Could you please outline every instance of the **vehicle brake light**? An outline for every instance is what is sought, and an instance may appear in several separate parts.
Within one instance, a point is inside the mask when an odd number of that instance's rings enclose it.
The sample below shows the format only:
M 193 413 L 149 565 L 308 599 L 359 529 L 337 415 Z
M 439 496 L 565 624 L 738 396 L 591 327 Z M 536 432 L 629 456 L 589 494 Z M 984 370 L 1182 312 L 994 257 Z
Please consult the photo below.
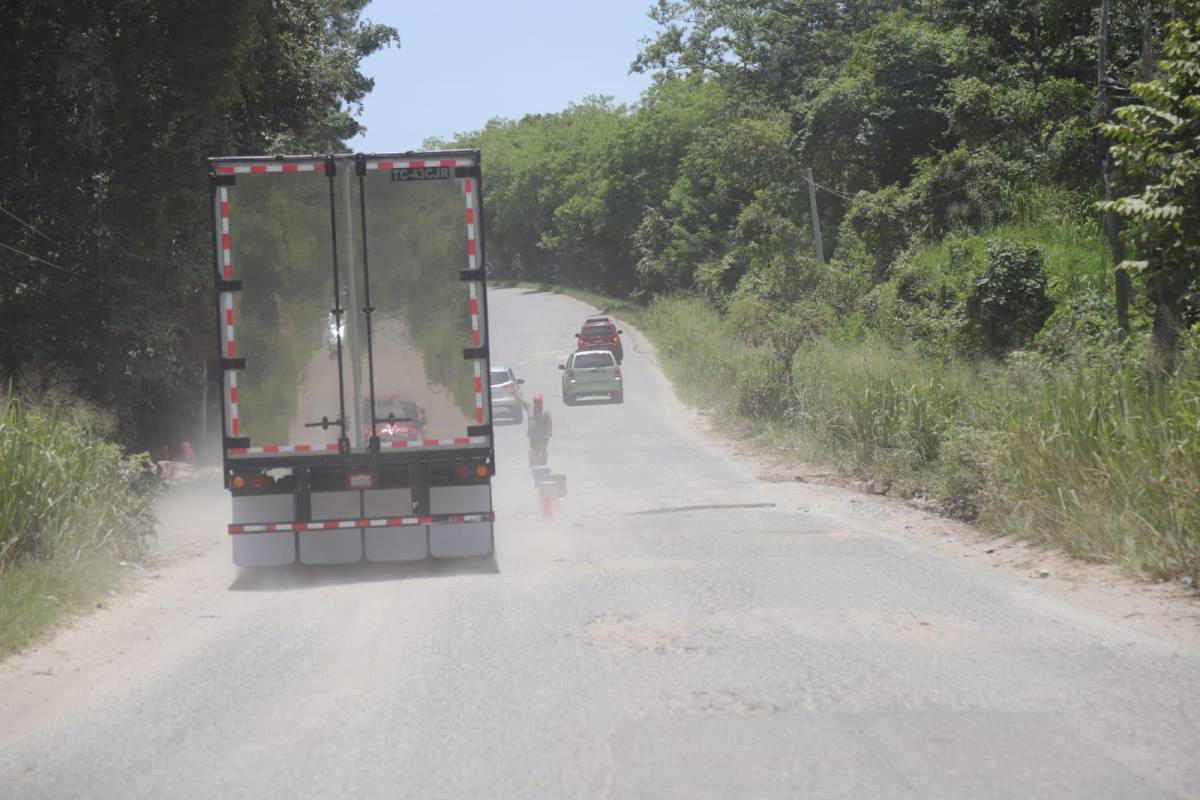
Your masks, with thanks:
M 488 465 L 481 463 L 476 466 L 475 471 L 477 476 L 483 478 L 488 476 L 490 472 Z
M 466 479 L 470 474 L 470 467 L 466 464 L 458 464 L 455 469 L 455 474 L 458 479 Z
M 568 379 L 574 381 L 576 377 L 575 371 L 570 369 L 567 373 L 567 375 Z
M 620 379 L 622 376 L 621 366 L 614 367 L 614 378 Z

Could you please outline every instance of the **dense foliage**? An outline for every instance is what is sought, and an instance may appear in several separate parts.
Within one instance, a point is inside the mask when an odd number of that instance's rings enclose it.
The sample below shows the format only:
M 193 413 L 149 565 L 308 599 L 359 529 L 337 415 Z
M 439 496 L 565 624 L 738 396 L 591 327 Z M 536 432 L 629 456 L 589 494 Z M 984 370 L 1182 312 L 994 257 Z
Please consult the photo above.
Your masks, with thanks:
M 660 0 L 651 11 L 660 28 L 633 66 L 656 77 L 640 103 L 626 108 L 595 97 L 559 113 L 496 121 L 460 139 L 483 148 L 487 178 L 489 266 L 499 277 L 549 281 L 627 298 L 596 300 L 642 324 L 685 394 L 862 478 L 876 490 L 919 497 L 949 513 L 1163 577 L 1200 570 L 1200 456 L 1196 217 L 1197 49 L 1200 9 L 1194 2 L 954 0 Z M 1127 326 L 1119 322 L 1114 295 L 1114 254 L 1140 282 Z M 815 260 L 806 169 L 812 170 L 828 264 Z M 1101 216 L 1107 210 L 1125 218 L 1128 253 L 1113 249 Z M 1120 198 L 1103 205 L 1105 177 L 1113 178 Z
M 360 129 L 352 114 L 373 84 L 357 70 L 360 59 L 395 39 L 393 29 L 358 21 L 367 0 L 217 0 L 210 2 L 131 0 L 19 0 L 0 7 L 0 118 L 8 159 L 0 199 L 0 373 L 23 384 L 58 379 L 117 415 L 119 438 L 131 446 L 154 447 L 186 432 L 195 419 L 208 356 L 215 354 L 211 284 L 211 240 L 204 158 L 212 155 L 329 151 Z
M 1135 257 L 1127 265 L 1144 274 L 1155 309 L 1155 332 L 1162 356 L 1171 359 L 1181 324 L 1200 317 L 1200 3 L 1192 1 L 1185 4 L 1187 17 L 1172 22 L 1165 42 L 1160 79 L 1133 85 L 1133 93 L 1141 102 L 1118 109 L 1119 122 L 1104 126 L 1105 133 L 1118 142 L 1113 148 L 1114 159 L 1130 188 L 1141 191 L 1103 205 L 1130 221 Z M 1174 368 L 1169 359 L 1163 367 Z
M 804 169 L 811 166 L 818 184 L 827 253 L 855 266 L 870 266 L 878 281 L 913 238 L 937 238 L 953 230 L 1003 222 L 1013 214 L 1012 193 L 1032 184 L 1049 183 L 1093 193 L 1098 185 L 1093 130 L 1096 10 L 1090 3 L 826 2 L 698 0 L 659 3 L 652 12 L 663 28 L 634 66 L 655 73 L 656 83 L 633 109 L 594 98 L 556 114 L 497 121 L 462 139 L 483 146 L 488 162 L 493 267 L 501 274 L 545 278 L 626 293 L 699 287 L 729 291 L 764 254 L 811 250 Z M 1134 77 L 1140 55 L 1142 4 L 1115 3 L 1110 48 L 1115 73 Z

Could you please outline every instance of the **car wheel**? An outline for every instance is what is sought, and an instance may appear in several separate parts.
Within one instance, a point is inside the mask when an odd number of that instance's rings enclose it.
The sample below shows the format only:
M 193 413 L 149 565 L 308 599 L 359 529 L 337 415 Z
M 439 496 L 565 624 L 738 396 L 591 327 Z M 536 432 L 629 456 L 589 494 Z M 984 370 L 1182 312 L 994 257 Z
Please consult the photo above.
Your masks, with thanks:
M 612 402 L 620 404 L 623 403 L 623 391 L 618 391 L 610 394 L 610 398 Z

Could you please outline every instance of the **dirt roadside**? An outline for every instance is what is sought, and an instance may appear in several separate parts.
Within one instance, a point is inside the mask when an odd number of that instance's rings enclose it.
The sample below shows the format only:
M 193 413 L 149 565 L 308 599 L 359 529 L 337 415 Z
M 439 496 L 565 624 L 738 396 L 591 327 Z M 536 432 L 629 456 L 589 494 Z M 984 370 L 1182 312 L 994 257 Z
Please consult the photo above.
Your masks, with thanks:
M 236 571 L 229 560 L 227 548 L 228 498 L 217 474 L 199 474 L 196 479 L 169 489 L 160 502 L 158 538 L 144 561 L 125 567 L 126 575 L 120 586 L 92 608 L 65 620 L 50 636 L 24 651 L 0 662 L 0 747 L 79 709 L 97 693 L 119 691 L 159 673 L 170 660 L 185 658 L 208 635 Z
M 761 482 L 773 485 L 785 498 L 796 494 L 788 489 L 806 489 L 804 502 L 812 511 L 847 515 L 863 522 L 870 520 L 875 533 L 897 536 L 946 558 L 969 563 L 974 570 L 1006 573 L 1013 586 L 1070 610 L 1082 621 L 1131 629 L 1175 648 L 1200 650 L 1200 593 L 1179 583 L 1140 581 L 1114 564 L 1090 562 L 1010 536 L 999 537 L 962 522 L 949 519 L 904 500 L 872 493 L 866 484 L 843 477 L 834 467 L 803 462 L 785 448 L 764 450 L 763 440 L 748 429 L 732 430 L 710 413 L 687 405 L 676 396 L 677 412 L 694 428 L 721 445 L 732 460 L 748 465 Z M 653 344 L 634 324 L 614 316 L 633 348 L 661 369 L 662 365 Z M 820 502 L 812 503 L 814 492 Z

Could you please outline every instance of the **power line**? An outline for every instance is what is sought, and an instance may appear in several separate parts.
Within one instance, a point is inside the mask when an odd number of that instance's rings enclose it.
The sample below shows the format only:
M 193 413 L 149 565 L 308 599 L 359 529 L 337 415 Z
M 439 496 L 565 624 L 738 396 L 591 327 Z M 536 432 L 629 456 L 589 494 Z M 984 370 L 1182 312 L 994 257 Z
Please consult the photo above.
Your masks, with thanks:
M 0 207 L 0 212 L 16 221 L 47 241 L 58 247 L 64 247 L 60 243 L 43 233 L 30 223 L 23 220 L 1 206 Z
M 0 242 L 0 246 L 15 253 L 26 257 L 33 261 L 39 262 L 70 275 L 70 271 L 56 264 L 7 244 Z
M 847 201 L 853 201 L 853 196 L 843 193 L 825 186 L 809 178 L 808 180 L 817 188 L 822 190 L 832 195 Z
M 969 187 L 965 184 L 956 188 L 930 197 L 924 198 L 927 201 L 938 199 L 963 190 Z
M 815 187 L 844 200 L 852 202 L 855 197 L 825 186 L 815 181 L 811 181 Z M 969 187 L 965 184 L 948 191 L 921 199 L 926 202 L 938 199 L 962 191 Z

